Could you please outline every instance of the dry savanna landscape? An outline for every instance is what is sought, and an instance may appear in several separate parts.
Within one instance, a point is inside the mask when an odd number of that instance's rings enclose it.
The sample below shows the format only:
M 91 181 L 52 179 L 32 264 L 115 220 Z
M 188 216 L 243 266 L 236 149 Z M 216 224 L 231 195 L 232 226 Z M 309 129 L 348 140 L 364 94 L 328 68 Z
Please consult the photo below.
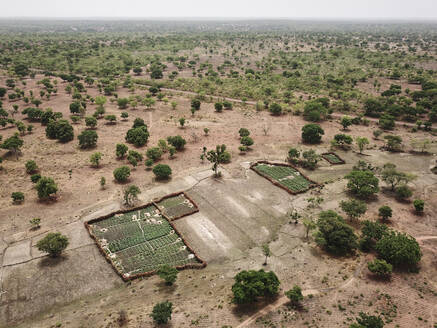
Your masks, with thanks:
M 134 20 L 6 20 L 0 21 L 0 327 L 25 328 L 69 327 L 73 328 L 146 327 L 344 327 L 348 328 L 417 327 L 437 328 L 437 24 L 432 22 L 373 22 L 262 20 L 198 20 L 194 21 Z

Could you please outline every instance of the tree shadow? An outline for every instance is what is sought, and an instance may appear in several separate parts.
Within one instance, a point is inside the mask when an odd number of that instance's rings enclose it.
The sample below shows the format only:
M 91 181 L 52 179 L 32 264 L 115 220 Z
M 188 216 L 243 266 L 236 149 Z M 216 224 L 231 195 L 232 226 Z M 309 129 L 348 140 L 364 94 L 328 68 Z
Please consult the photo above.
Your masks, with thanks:
M 39 266 L 42 268 L 47 267 L 51 267 L 56 266 L 62 263 L 68 259 L 67 256 L 63 255 L 55 257 L 53 257 L 47 256 L 43 258 L 42 259 L 39 263 Z

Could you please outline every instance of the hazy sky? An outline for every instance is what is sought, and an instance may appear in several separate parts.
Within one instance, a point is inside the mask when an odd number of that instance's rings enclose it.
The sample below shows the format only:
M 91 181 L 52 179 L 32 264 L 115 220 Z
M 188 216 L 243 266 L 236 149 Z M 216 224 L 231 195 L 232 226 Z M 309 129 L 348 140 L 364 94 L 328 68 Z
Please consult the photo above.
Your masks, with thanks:
M 279 17 L 302 18 L 431 18 L 437 18 L 437 0 L 363 0 L 359 1 L 353 0 L 13 0 L 5 1 L 0 12 L 0 17 Z

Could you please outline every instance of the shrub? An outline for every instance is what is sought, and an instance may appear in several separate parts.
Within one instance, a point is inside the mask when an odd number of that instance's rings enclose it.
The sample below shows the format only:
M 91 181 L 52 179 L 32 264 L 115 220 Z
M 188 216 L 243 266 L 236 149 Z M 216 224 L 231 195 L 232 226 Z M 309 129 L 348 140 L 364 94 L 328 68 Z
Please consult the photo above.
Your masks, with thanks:
M 244 136 L 246 137 L 242 137 L 240 141 L 242 145 L 248 148 L 252 145 L 254 144 L 254 142 L 252 138 L 248 136 Z
M 186 140 L 180 136 L 178 135 L 176 136 L 171 136 L 167 137 L 167 142 L 171 145 L 173 146 L 179 151 L 183 149 L 186 143 Z
M 299 161 L 300 165 L 308 169 L 313 170 L 316 168 L 317 164 L 321 157 L 312 149 L 305 151 L 302 154 L 303 160 Z
M 349 191 L 355 195 L 360 198 L 368 198 L 379 191 L 379 181 L 372 171 L 362 171 L 354 170 L 344 177 L 348 180 L 347 187 Z
M 74 136 L 74 131 L 72 126 L 68 121 L 64 120 L 58 120 L 56 126 L 56 137 L 60 142 L 65 143 L 70 141 L 73 140 Z
M 353 140 L 351 136 L 350 135 L 340 134 L 336 134 L 331 142 L 332 146 L 341 148 L 345 150 L 348 150 Z
M 366 220 L 362 223 L 362 234 L 360 242 L 360 249 L 366 252 L 372 250 L 377 241 L 379 241 L 384 235 L 388 233 L 388 227 L 384 224 L 377 222 Z
M 79 113 L 80 113 L 81 109 L 81 103 L 78 101 L 74 101 L 74 102 L 70 104 L 69 109 L 70 107 L 70 111 L 72 114 Z
M 317 223 L 318 231 L 316 234 L 316 240 L 317 244 L 329 252 L 338 255 L 345 255 L 354 251 L 357 247 L 357 237 L 350 226 L 346 224 L 342 217 L 332 210 L 328 210 L 320 213 Z
M 119 158 L 123 158 L 126 154 L 128 150 L 128 147 L 124 144 L 117 144 L 116 147 L 116 157 Z
M 21 192 L 12 192 L 11 197 L 14 203 L 22 203 L 24 200 L 24 194 Z
M 164 280 L 167 285 L 173 285 L 173 284 L 176 280 L 178 272 L 178 270 L 168 265 L 165 265 L 160 268 L 159 268 L 157 272 L 158 276 Z
M 394 266 L 416 267 L 417 263 L 421 260 L 422 254 L 419 245 L 416 240 L 416 239 L 411 236 L 401 233 L 393 231 L 385 235 L 376 243 L 375 248 L 378 254 L 378 256 Z
M 119 108 L 119 109 L 123 109 L 127 108 L 128 102 L 129 104 L 129 99 L 125 98 L 118 98 L 117 100 L 117 104 Z
M 95 130 L 85 130 L 78 136 L 79 142 L 79 147 L 83 149 L 96 147 L 98 136 Z
M 164 301 L 166 302 L 157 303 L 154 307 L 150 316 L 154 321 L 157 324 L 165 324 L 171 319 L 172 311 L 172 303 L 168 301 Z
M 191 102 L 191 108 L 195 109 L 196 111 L 200 109 L 201 104 L 200 100 L 196 99 L 193 99 Z
M 31 176 L 31 181 L 32 183 L 36 183 L 40 180 L 41 176 L 41 175 L 37 173 L 32 175 Z
M 58 190 L 57 184 L 55 182 L 52 178 L 48 177 L 41 177 L 38 181 L 36 185 L 36 189 L 38 194 L 39 199 L 46 199 L 57 192 Z
M 106 115 L 105 118 L 105 120 L 107 120 L 109 124 L 115 124 L 116 122 L 116 116 L 114 115 Z
M 214 107 L 217 112 L 222 112 L 223 106 L 223 104 L 219 102 L 218 102 L 214 104 Z
M 225 150 L 226 151 L 224 151 L 220 154 L 218 159 L 219 161 L 219 163 L 224 164 L 229 163 L 231 160 L 231 154 Z
M 168 165 L 164 164 L 158 164 L 153 168 L 153 172 L 155 175 L 157 179 L 166 179 L 172 174 L 172 170 L 171 169 Z
M 411 197 L 413 193 L 410 187 L 409 187 L 405 184 L 400 186 L 399 186 L 395 189 L 396 197 L 401 200 L 405 200 Z
M 304 107 L 304 113 L 303 115 L 305 120 L 313 122 L 318 122 L 325 119 L 327 113 L 327 109 L 320 101 L 314 100 L 309 100 L 311 101 L 307 101 Z
M 294 285 L 295 286 L 291 289 L 285 292 L 285 295 L 289 298 L 292 305 L 296 307 L 297 306 L 298 306 L 303 299 L 302 290 L 300 286 Z
M 146 154 L 147 158 L 152 159 L 154 162 L 160 159 L 162 155 L 162 151 L 161 148 L 157 147 L 153 147 L 148 149 L 147 148 Z
M 124 203 L 129 206 L 132 206 L 134 203 L 138 198 L 137 196 L 141 193 L 140 189 L 135 185 L 130 185 L 129 187 L 124 190 Z
M 228 101 L 225 100 L 223 103 L 224 109 L 229 110 L 231 110 L 233 106 L 232 102 Z
M 152 159 L 148 159 L 145 161 L 145 165 L 147 169 L 149 169 L 153 166 L 154 162 Z
M 386 140 L 386 144 L 385 146 L 388 151 L 396 152 L 402 150 L 402 138 L 398 136 L 394 135 L 388 135 L 384 136 L 384 138 Z
M 393 116 L 386 114 L 385 114 L 379 119 L 379 123 L 378 123 L 381 129 L 386 130 L 393 130 L 395 126 L 395 121 Z
M 358 317 L 356 318 L 357 324 L 353 324 L 349 327 L 352 328 L 383 328 L 384 326 L 384 322 L 381 317 L 377 316 L 368 315 L 362 312 L 360 312 Z
M 278 103 L 274 103 L 270 105 L 269 109 L 272 114 L 273 115 L 277 116 L 281 115 L 282 111 L 282 109 L 281 105 L 277 104 Z
M 343 128 L 343 130 L 345 130 L 350 126 L 352 125 L 352 119 L 350 117 L 346 116 L 343 116 L 341 120 L 341 124 Z
M 126 182 L 130 175 L 130 168 L 127 166 L 122 166 L 120 167 L 115 169 L 113 172 L 114 177 L 117 182 Z
M 29 174 L 35 173 L 38 169 L 38 167 L 35 161 L 33 160 L 28 160 L 25 164 L 26 172 Z
M 263 269 L 258 271 L 252 270 L 239 272 L 235 277 L 235 282 L 232 288 L 233 296 L 232 303 L 241 304 L 251 303 L 257 300 L 258 297 L 270 297 L 278 294 L 280 282 L 275 273 L 271 271 L 266 273 Z
M 60 255 L 66 248 L 68 246 L 69 242 L 67 237 L 59 233 L 48 233 L 44 238 L 39 241 L 38 241 L 36 245 L 39 251 L 47 253 L 52 257 L 56 257 Z
M 294 148 L 290 148 L 290 149 L 288 153 L 288 161 L 296 165 L 299 162 L 300 152 L 298 149 Z
M 357 219 L 358 218 L 364 214 L 367 210 L 367 206 L 365 202 L 358 200 L 352 199 L 348 201 L 341 201 L 340 204 L 341 209 L 346 213 L 351 220 Z
M 315 124 L 306 124 L 302 129 L 302 138 L 305 143 L 315 144 L 320 142 L 322 138 L 322 135 L 324 135 L 324 131 L 319 125 Z
M 239 131 L 240 138 L 241 137 L 245 137 L 250 135 L 250 131 L 248 129 L 244 128 L 240 128 Z
M 425 202 L 424 201 L 420 199 L 415 199 L 417 200 L 414 200 L 413 204 L 416 212 L 419 213 L 423 213 L 424 209 Z
M 369 271 L 380 277 L 385 278 L 386 278 L 390 277 L 393 268 L 392 265 L 388 263 L 384 260 L 375 259 L 374 261 L 368 263 L 368 267 Z

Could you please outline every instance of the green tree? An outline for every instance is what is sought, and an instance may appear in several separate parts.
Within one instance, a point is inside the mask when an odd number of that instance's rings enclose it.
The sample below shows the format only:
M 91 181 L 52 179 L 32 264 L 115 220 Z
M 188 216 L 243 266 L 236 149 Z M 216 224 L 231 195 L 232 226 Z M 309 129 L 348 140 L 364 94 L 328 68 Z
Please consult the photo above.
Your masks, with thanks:
M 201 103 L 199 99 L 193 99 L 191 102 L 191 108 L 195 109 L 196 111 L 200 109 Z
M 164 324 L 168 323 L 169 320 L 171 320 L 172 310 L 172 303 L 168 301 L 164 301 L 166 302 L 157 303 L 154 307 L 150 316 L 154 321 L 157 324 Z
M 35 187 L 37 191 L 39 199 L 47 199 L 57 192 L 58 191 L 58 187 L 54 180 L 52 178 L 48 177 L 41 177 L 38 181 Z
M 420 260 L 422 255 L 419 245 L 414 237 L 405 234 L 393 231 L 383 236 L 376 244 L 375 248 L 380 258 L 396 267 L 400 267 L 403 266 L 411 268 L 415 268 Z
M 411 197 L 413 193 L 413 192 L 410 187 L 409 187 L 405 184 L 399 186 L 395 188 L 396 197 L 401 200 L 405 200 Z
M 360 312 L 358 317 L 356 318 L 357 324 L 354 324 L 350 325 L 350 328 L 382 328 L 384 327 L 384 323 L 381 317 L 377 316 L 367 315 L 366 313 Z
M 282 111 L 282 106 L 276 103 L 274 103 L 270 105 L 269 109 L 272 114 L 273 115 L 277 116 L 281 115 Z
M 128 147 L 124 144 L 117 144 L 116 147 L 116 157 L 119 158 L 123 158 L 126 154 L 128 150 Z
M 100 95 L 95 97 L 95 103 L 99 106 L 97 107 L 102 110 L 105 108 L 103 107 L 107 101 L 107 98 L 104 96 L 100 96 Z
M 29 160 L 25 163 L 26 173 L 31 174 L 32 174 L 38 171 L 38 167 L 35 161 L 33 160 Z
M 147 148 L 146 154 L 147 158 L 149 158 L 153 160 L 155 162 L 160 159 L 162 155 L 162 151 L 161 148 L 157 147 L 152 147 L 148 149 Z
M 364 150 L 365 146 L 369 144 L 369 140 L 365 137 L 356 137 L 356 139 L 355 140 L 359 149 L 359 153 L 362 154 L 363 150 Z
M 95 152 L 90 156 L 90 160 L 91 164 L 95 167 L 99 167 L 100 161 L 102 157 L 102 153 L 100 152 Z
M 390 186 L 392 191 L 394 191 L 396 187 L 400 184 L 405 184 L 409 182 L 414 179 L 414 176 L 410 174 L 404 173 L 396 170 L 396 165 L 391 163 L 386 163 L 383 167 L 381 173 L 381 179 L 389 186 Z
M 186 121 L 185 118 L 181 117 L 183 118 L 179 118 L 179 123 L 182 128 L 184 127 Z
M 381 218 L 383 222 L 385 222 L 390 218 L 392 217 L 392 209 L 388 206 L 387 205 L 380 207 L 378 210 L 379 217 Z
M 127 132 L 125 139 L 128 143 L 131 143 L 138 147 L 143 146 L 147 143 L 149 137 L 149 133 L 147 129 L 147 126 L 143 125 L 145 126 L 141 126 L 129 129 Z
M 304 167 L 313 170 L 317 167 L 317 164 L 321 158 L 313 149 L 309 149 L 309 150 L 303 152 L 302 154 L 303 160 L 300 161 L 300 164 Z
M 385 146 L 387 150 L 394 152 L 397 152 L 402 150 L 402 138 L 398 136 L 394 135 L 386 135 L 384 137 L 386 144 Z
M 223 106 L 224 105 L 220 102 L 218 102 L 214 104 L 214 107 L 217 112 L 222 112 Z
M 295 165 L 298 164 L 300 155 L 300 151 L 298 149 L 294 148 L 290 148 L 288 154 L 288 161 Z
M 36 245 L 39 251 L 47 253 L 52 257 L 56 257 L 60 255 L 67 247 L 69 243 L 68 238 L 65 236 L 59 233 L 48 233 L 44 238 L 38 241 Z
M 84 130 L 78 137 L 79 143 L 79 147 L 83 149 L 96 147 L 98 136 L 95 130 Z
M 366 220 L 362 222 L 362 234 L 360 242 L 360 249 L 366 252 L 374 249 L 374 245 L 388 232 L 388 228 L 385 224 L 375 221 Z
M 184 147 L 186 143 L 186 140 L 182 137 L 178 135 L 176 136 L 171 136 L 167 137 L 167 141 L 168 143 L 176 148 L 176 150 L 181 151 Z
M 120 110 L 121 109 L 126 109 L 129 103 L 129 99 L 127 98 L 118 98 L 117 100 L 117 104 Z
M 138 194 L 142 193 L 141 192 L 139 188 L 135 185 L 130 185 L 124 190 L 124 194 L 123 201 L 124 199 L 124 204 L 128 206 L 132 206 L 138 199 Z
M 301 287 L 294 285 L 293 288 L 285 292 L 285 294 L 289 299 L 293 307 L 298 307 L 300 304 L 304 297 L 303 296 Z
M 6 149 L 10 151 L 14 154 L 15 154 L 17 159 L 18 159 L 18 153 L 19 153 L 22 146 L 23 146 L 24 142 L 19 136 L 18 133 L 15 133 L 14 135 L 8 138 L 1 144 L 1 148 Z
M 316 234 L 316 240 L 317 244 L 325 249 L 329 252 L 338 255 L 345 255 L 354 251 L 357 247 L 357 237 L 350 226 L 346 224 L 342 217 L 332 210 L 324 211 L 319 214 L 319 219 L 317 222 L 318 231 Z
M 126 182 L 130 175 L 130 168 L 127 166 L 122 166 L 120 167 L 115 169 L 113 172 L 114 177 L 117 182 Z
M 354 170 L 344 177 L 348 180 L 347 187 L 350 192 L 360 198 L 368 198 L 379 191 L 379 181 L 372 171 L 362 171 Z
M 24 198 L 24 194 L 21 192 L 12 192 L 11 197 L 13 201 L 15 204 L 19 204 L 23 202 L 25 197 Z
M 161 180 L 164 179 L 168 179 L 172 173 L 172 171 L 170 167 L 168 165 L 164 164 L 157 164 L 152 170 L 156 177 L 156 178 Z
M 249 136 L 250 135 L 250 131 L 246 128 L 240 128 L 238 134 L 239 132 L 240 138 Z
M 265 256 L 265 260 L 263 265 L 267 265 L 267 258 L 271 256 L 271 252 L 268 244 L 263 244 L 262 247 L 263 255 Z
M 315 229 L 317 227 L 316 223 L 311 219 L 313 218 L 304 218 L 302 221 L 303 224 L 305 228 L 306 234 L 306 239 L 308 239 L 309 233 L 310 231 Z
M 236 304 L 242 304 L 251 303 L 257 300 L 258 297 L 271 297 L 278 294 L 280 282 L 275 273 L 271 271 L 269 273 L 262 270 L 257 271 L 253 270 L 245 271 L 245 270 L 238 273 L 235 277 L 235 282 L 232 287 L 233 297 L 232 302 Z
M 420 213 L 419 214 L 423 213 L 424 209 L 425 202 L 423 200 L 419 199 L 415 199 L 413 202 L 413 203 L 416 213 Z
M 322 135 L 324 135 L 324 131 L 319 125 L 315 124 L 306 124 L 302 129 L 302 140 L 306 143 L 315 144 L 320 142 L 322 138 Z
M 211 150 L 206 153 L 206 157 L 209 162 L 213 164 L 212 169 L 214 172 L 216 177 L 220 176 L 219 175 L 218 169 L 221 162 L 221 156 L 225 153 L 226 149 L 226 145 L 222 144 L 221 146 L 217 145 L 215 150 Z
M 341 124 L 343 128 L 343 130 L 347 130 L 348 127 L 352 125 L 352 119 L 349 117 L 347 116 L 343 116 L 341 120 Z
M 350 148 L 350 144 L 351 145 L 353 140 L 351 136 L 350 135 L 340 134 L 336 134 L 331 142 L 331 144 L 333 147 L 337 147 L 347 150 Z
M 364 214 L 367 210 L 367 206 L 365 202 L 359 200 L 351 199 L 347 201 L 341 201 L 340 204 L 340 208 L 347 214 L 350 219 L 351 220 L 355 220 L 357 219 Z
M 178 270 L 168 265 L 163 265 L 165 266 L 161 266 L 157 271 L 158 276 L 162 279 L 164 280 L 167 285 L 173 285 L 177 278 L 178 272 Z

